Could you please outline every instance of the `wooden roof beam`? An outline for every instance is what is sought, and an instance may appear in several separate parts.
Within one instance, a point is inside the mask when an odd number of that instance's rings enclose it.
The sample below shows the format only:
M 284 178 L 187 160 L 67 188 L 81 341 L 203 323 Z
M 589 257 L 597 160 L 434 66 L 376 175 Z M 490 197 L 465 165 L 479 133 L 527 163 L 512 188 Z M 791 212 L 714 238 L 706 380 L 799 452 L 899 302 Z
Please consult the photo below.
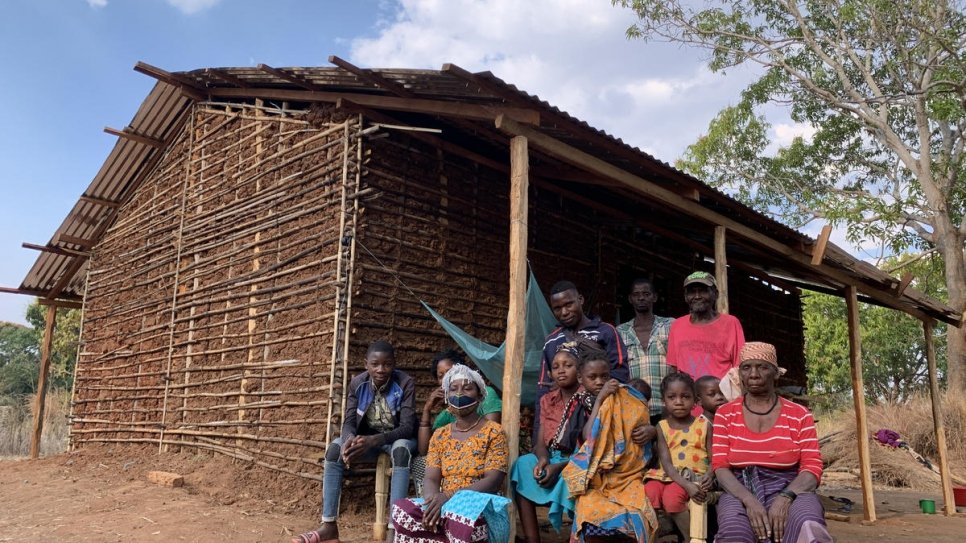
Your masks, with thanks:
M 135 64 L 134 70 L 176 87 L 186 96 L 196 101 L 204 101 L 206 98 L 206 89 L 197 86 L 195 82 L 188 78 L 180 75 L 172 73 L 140 61 Z
M 811 264 L 816 266 L 822 263 L 827 247 L 832 230 L 832 226 L 829 224 L 825 224 L 822 228 L 821 232 L 814 245 L 811 254 Z
M 257 69 L 294 84 L 304 89 L 311 91 L 317 91 L 320 87 L 305 79 L 293 74 L 287 72 L 281 69 L 274 68 L 266 64 L 258 64 Z
M 74 309 L 79 309 L 83 308 L 83 301 L 76 301 L 54 300 L 44 298 L 40 298 L 38 301 L 39 304 L 44 306 L 61 308 Z
M 216 68 L 205 68 L 203 72 L 204 74 L 213 76 L 232 85 L 242 88 L 252 87 L 250 83 L 228 73 L 223 70 Z
M 533 147 L 574 166 L 593 173 L 619 181 L 637 191 L 673 208 L 715 225 L 726 227 L 735 234 L 774 252 L 803 267 L 814 270 L 825 278 L 834 280 L 850 286 L 861 286 L 866 294 L 887 306 L 907 313 L 921 319 L 932 317 L 918 305 L 897 297 L 893 293 L 862 282 L 844 272 L 824 265 L 811 266 L 810 257 L 746 225 L 683 197 L 659 185 L 644 179 L 527 126 L 501 115 L 494 121 L 497 128 L 513 136 L 525 136 Z M 942 320 L 957 326 L 963 321 L 961 315 L 951 317 L 942 313 Z
M 103 131 L 109 134 L 159 149 L 163 148 L 166 144 L 162 141 L 139 134 L 128 128 L 123 130 L 119 130 L 109 127 L 104 127 Z
M 416 95 L 401 85 L 369 70 L 362 69 L 334 55 L 328 57 L 329 62 L 355 75 L 361 79 L 377 87 L 382 88 L 398 96 L 406 98 L 414 98 Z
M 896 296 L 901 297 L 909 286 L 914 277 L 913 273 L 907 271 L 902 277 L 896 288 Z
M 95 242 L 90 240 L 66 234 L 61 234 L 58 236 L 58 240 L 62 243 L 72 244 L 81 246 L 86 248 L 90 248 L 94 246 Z
M 121 202 L 114 201 L 106 199 L 84 195 L 79 196 L 79 200 L 109 208 L 116 208 L 120 206 Z
M 39 245 L 25 242 L 21 244 L 23 248 L 44 252 L 61 256 L 72 257 L 81 257 L 88 258 L 91 256 L 89 252 L 84 251 L 80 251 L 64 248 L 56 247 L 48 245 Z
M 81 298 L 76 296 L 65 296 L 54 298 L 50 298 L 48 292 L 37 290 L 19 288 L 5 287 L 0 286 L 0 293 L 5 293 L 18 294 L 43 298 L 49 300 L 54 300 L 77 301 L 81 300 Z
M 509 165 L 479 154 L 449 142 L 438 136 L 424 132 L 411 131 L 406 134 L 415 139 L 431 145 L 440 147 L 443 151 L 456 155 L 502 173 L 509 173 Z M 342 99 L 337 102 L 337 107 L 361 113 L 371 120 L 379 124 L 396 125 L 404 125 L 405 123 L 383 113 L 365 108 L 347 99 Z
M 451 63 L 446 63 L 442 66 L 441 71 L 478 86 L 482 89 L 493 94 L 510 103 L 519 104 L 527 99 L 503 85 L 471 72 Z M 551 125 L 564 129 L 575 135 L 589 130 L 596 132 L 592 127 L 584 125 L 562 114 L 553 114 L 552 118 L 547 120 Z M 603 140 L 602 144 L 605 150 L 623 158 L 639 162 L 641 157 L 637 153 L 610 140 Z M 700 198 L 700 190 L 696 187 L 674 185 L 671 190 L 686 198 L 698 202 Z
M 491 122 L 499 115 L 530 125 L 539 125 L 540 113 L 531 109 L 470 104 L 461 102 L 371 95 L 367 94 L 263 88 L 242 89 L 230 88 L 210 88 L 209 92 L 211 96 L 229 98 L 258 98 L 299 102 L 320 102 L 335 103 L 341 99 L 347 100 L 370 109 L 386 110 L 433 115 L 443 117 L 452 117 Z

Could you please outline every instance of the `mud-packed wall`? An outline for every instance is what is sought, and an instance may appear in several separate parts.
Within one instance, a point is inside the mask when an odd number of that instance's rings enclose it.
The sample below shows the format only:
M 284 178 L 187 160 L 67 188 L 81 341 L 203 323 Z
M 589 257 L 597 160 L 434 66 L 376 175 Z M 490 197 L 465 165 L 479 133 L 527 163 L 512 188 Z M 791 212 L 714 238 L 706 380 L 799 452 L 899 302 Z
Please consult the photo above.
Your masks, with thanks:
M 373 192 L 365 203 L 359 242 L 368 251 L 358 251 L 352 325 L 351 372 L 362 371 L 366 344 L 375 339 L 389 339 L 396 347 L 399 366 L 418 378 L 421 400 L 434 382 L 429 365 L 434 352 L 455 345 L 419 303 L 421 299 L 473 336 L 494 344 L 502 342 L 505 334 L 509 251 L 507 241 L 509 226 L 508 175 L 440 150 L 400 132 L 389 132 L 367 144 L 371 151 L 363 183 Z M 545 295 L 556 281 L 567 279 L 577 284 L 585 298 L 587 310 L 610 322 L 626 321 L 634 317 L 625 301 L 632 278 L 651 277 L 662 296 L 660 314 L 677 317 L 687 313 L 681 283 L 692 270 L 713 268 L 704 255 L 634 224 L 535 184 L 531 185 L 528 224 L 528 258 Z M 800 302 L 797 292 L 782 291 L 731 269 L 729 281 L 731 312 L 743 320 L 749 339 L 772 340 L 792 368 L 790 381 L 804 383 Z
M 91 442 L 154 443 L 164 450 L 188 447 L 219 452 L 292 474 L 317 477 L 326 436 L 331 382 L 341 398 L 342 367 L 333 363 L 334 331 L 337 327 L 337 287 L 344 246 L 341 242 L 357 191 L 359 146 L 358 119 L 290 109 L 281 104 L 196 104 L 182 132 L 120 211 L 118 219 L 94 250 L 85 305 L 82 343 L 73 402 L 71 437 L 73 447 Z
M 163 449 L 191 448 L 216 452 L 307 479 L 319 479 L 325 442 L 339 433 L 344 380 L 364 370 L 365 349 L 372 340 L 386 339 L 396 345 L 398 366 L 417 378 L 420 403 L 431 389 L 430 361 L 435 352 L 455 345 L 419 302 L 424 301 L 475 337 L 498 345 L 505 336 L 508 271 L 508 176 L 393 128 L 382 127 L 328 109 L 252 105 L 198 104 L 181 134 L 119 213 L 119 219 L 96 248 L 92 258 L 70 436 L 75 447 L 91 442 L 156 444 Z M 568 279 L 580 286 L 588 310 L 611 322 L 630 319 L 625 300 L 630 279 L 650 276 L 661 294 L 658 313 L 678 317 L 686 312 L 680 284 L 689 271 L 708 266 L 703 255 L 649 231 L 639 220 L 633 224 L 535 183 L 530 190 L 529 259 L 545 295 L 556 280 Z M 801 316 L 797 293 L 780 291 L 731 270 L 731 311 L 744 321 L 749 338 L 778 342 L 780 354 L 801 361 Z

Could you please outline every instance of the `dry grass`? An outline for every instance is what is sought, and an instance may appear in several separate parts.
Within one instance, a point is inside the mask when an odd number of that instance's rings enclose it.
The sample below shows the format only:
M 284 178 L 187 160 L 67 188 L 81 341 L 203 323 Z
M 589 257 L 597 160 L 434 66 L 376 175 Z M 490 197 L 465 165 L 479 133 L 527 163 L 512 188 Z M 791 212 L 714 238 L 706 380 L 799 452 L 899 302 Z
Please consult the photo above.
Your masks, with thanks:
M 0 406 L 0 457 L 17 457 L 29 455 L 31 435 L 33 428 L 33 412 L 34 396 L 28 396 L 9 402 L 11 405 Z M 70 397 L 69 391 L 50 391 L 46 398 L 45 417 L 41 447 L 41 455 L 57 454 L 66 450 L 68 429 L 67 420 Z
M 938 455 L 930 402 L 928 396 L 918 396 L 903 404 L 884 404 L 867 407 L 869 432 L 873 434 L 884 427 L 898 432 L 911 448 L 925 457 L 938 468 Z M 939 491 L 940 475 L 922 466 L 906 449 L 897 449 L 882 445 L 873 439 L 870 445 L 870 459 L 874 483 L 885 486 L 908 488 L 924 491 Z M 821 446 L 828 471 L 855 471 L 858 467 L 854 413 L 851 409 L 825 415 L 819 425 L 819 435 L 831 438 Z M 966 399 L 949 395 L 942 399 L 943 414 L 952 475 L 966 479 Z

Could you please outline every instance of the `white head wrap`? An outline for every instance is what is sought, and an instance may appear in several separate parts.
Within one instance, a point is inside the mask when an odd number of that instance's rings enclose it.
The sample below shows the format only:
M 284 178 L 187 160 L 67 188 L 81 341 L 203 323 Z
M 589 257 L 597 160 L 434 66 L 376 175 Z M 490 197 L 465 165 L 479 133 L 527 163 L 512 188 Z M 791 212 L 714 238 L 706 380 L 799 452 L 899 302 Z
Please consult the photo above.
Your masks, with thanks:
M 486 385 L 481 375 L 476 371 L 462 364 L 454 364 L 445 374 L 443 378 L 442 385 L 443 391 L 448 394 L 451 384 L 455 381 L 461 381 L 468 380 L 475 383 L 480 393 L 479 401 L 482 401 L 486 395 Z

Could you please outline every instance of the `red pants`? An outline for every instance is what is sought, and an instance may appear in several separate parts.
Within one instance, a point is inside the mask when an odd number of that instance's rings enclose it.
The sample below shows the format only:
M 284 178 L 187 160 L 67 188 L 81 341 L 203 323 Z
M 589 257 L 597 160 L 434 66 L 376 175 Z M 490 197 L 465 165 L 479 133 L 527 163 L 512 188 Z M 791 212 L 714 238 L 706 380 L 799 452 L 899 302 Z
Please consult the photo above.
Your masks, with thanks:
M 645 492 L 653 508 L 658 509 L 662 509 L 669 514 L 679 513 L 687 510 L 689 498 L 687 491 L 675 482 L 664 482 L 657 480 L 647 480 L 645 483 Z

